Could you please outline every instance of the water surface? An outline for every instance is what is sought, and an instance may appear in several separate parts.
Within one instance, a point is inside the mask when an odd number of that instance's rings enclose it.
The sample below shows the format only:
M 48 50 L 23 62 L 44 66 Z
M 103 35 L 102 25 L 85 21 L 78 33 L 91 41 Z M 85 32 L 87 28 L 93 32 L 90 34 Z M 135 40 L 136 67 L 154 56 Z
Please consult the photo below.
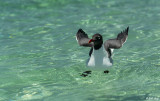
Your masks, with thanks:
M 160 100 L 160 52 L 160 11 L 159 13 L 160 5 L 160 1 L 155 0 L 143 1 L 136 0 L 132 1 L 124 0 L 119 1 L 105 0 L 95 1 L 97 0 L 60 0 L 62 1 L 54 0 L 1 0 L 0 3 L 0 51 L 0 100 L 3 101 L 79 101 L 147 101 Z M 114 63 L 113 67 L 109 69 L 110 73 L 104 75 L 103 71 L 93 71 L 90 77 L 82 77 L 79 75 L 87 69 L 85 65 L 88 56 L 89 48 L 79 47 L 75 39 L 75 35 L 78 29 L 81 28 L 91 37 L 93 34 L 98 33 L 102 34 L 105 40 L 111 38 L 115 38 L 118 33 L 128 26 L 130 27 L 128 39 L 122 48 L 114 51 L 114 55 L 113 57 Z

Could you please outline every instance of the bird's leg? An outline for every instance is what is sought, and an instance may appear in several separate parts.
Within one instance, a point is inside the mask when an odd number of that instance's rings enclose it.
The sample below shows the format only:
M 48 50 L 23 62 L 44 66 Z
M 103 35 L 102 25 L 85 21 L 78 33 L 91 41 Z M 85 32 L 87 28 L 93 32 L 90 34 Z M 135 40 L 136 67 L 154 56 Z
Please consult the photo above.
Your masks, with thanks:
M 91 74 L 92 71 L 86 71 L 82 73 Z
M 112 54 L 111 53 L 111 49 L 108 48 L 107 50 L 108 56 L 108 58 L 110 58 Z
M 93 51 L 93 47 L 92 47 L 89 52 L 89 55 L 90 57 Z

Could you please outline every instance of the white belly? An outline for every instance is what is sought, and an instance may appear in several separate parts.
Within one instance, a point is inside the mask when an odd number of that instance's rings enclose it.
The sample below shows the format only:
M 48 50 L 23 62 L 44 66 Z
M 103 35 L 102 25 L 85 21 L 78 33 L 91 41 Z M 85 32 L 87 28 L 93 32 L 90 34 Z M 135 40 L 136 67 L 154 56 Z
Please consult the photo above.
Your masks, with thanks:
M 108 54 L 106 50 L 104 48 L 104 46 L 100 48 L 101 49 L 95 50 L 93 48 L 93 51 L 89 60 L 87 64 L 87 66 L 92 68 L 93 69 L 106 69 L 107 67 L 111 67 L 113 63 L 112 60 L 113 59 L 108 58 Z

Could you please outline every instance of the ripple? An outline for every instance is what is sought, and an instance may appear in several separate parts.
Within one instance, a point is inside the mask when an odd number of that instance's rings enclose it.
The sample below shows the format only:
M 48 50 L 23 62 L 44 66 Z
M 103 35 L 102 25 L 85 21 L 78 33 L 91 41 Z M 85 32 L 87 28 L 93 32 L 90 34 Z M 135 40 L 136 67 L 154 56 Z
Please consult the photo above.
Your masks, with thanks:
M 31 85 L 33 86 L 23 88 L 21 92 L 19 92 L 16 96 L 18 101 L 19 100 L 31 100 L 42 99 L 48 96 L 52 95 L 52 91 L 51 93 L 48 89 L 41 85 L 35 83 L 33 84 Z

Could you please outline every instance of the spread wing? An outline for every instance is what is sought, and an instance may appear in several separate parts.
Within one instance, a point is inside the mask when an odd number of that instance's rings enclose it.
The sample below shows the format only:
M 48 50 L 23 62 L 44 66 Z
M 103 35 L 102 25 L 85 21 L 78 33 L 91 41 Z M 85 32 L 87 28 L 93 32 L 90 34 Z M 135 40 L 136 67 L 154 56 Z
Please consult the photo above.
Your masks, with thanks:
M 121 40 L 121 42 L 123 45 L 126 41 L 128 37 L 128 33 L 129 27 L 126 28 L 126 29 L 117 35 L 117 40 Z
M 91 47 L 93 46 L 93 43 L 88 43 L 90 39 L 89 39 L 87 34 L 81 29 L 79 29 L 76 35 L 76 39 L 78 43 L 80 46 Z
M 129 27 L 128 27 L 116 36 L 118 37 L 114 39 L 110 39 L 106 41 L 105 40 L 104 46 L 107 52 L 108 52 L 108 55 L 110 58 L 111 54 L 111 49 L 110 51 L 111 47 L 113 49 L 117 49 L 121 48 L 126 41 L 128 37 L 128 35 Z

